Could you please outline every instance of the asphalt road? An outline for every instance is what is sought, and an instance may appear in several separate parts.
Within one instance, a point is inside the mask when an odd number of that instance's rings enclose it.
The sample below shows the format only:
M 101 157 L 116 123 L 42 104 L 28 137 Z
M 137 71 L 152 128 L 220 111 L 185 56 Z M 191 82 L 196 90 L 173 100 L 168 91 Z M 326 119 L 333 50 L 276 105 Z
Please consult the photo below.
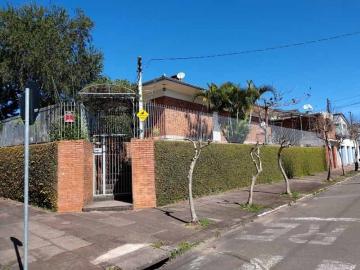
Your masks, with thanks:
M 360 176 L 356 176 L 321 193 L 314 197 L 303 200 L 291 207 L 285 207 L 278 211 L 259 218 L 255 221 L 221 236 L 216 240 L 203 245 L 178 258 L 166 266 L 166 269 L 191 270 L 199 269 L 216 270 L 238 269 L 243 270 L 288 269 L 295 270 L 345 270 L 360 269 Z

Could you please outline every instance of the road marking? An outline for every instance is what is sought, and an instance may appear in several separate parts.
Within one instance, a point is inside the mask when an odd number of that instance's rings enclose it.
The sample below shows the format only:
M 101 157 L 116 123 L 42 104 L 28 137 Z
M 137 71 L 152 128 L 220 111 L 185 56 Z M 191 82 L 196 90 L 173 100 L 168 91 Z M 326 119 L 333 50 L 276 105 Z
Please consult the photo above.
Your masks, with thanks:
M 320 233 L 320 226 L 317 224 L 311 224 L 309 228 L 308 232 L 301 234 L 294 235 L 289 238 L 290 241 L 296 243 L 304 243 L 308 242 L 309 244 L 326 245 L 330 245 L 345 231 L 346 227 L 346 226 L 343 225 L 336 228 L 330 232 L 326 233 Z M 309 240 L 305 239 L 310 237 L 318 239 Z
M 243 264 L 239 270 L 270 270 L 270 268 L 274 266 L 282 260 L 284 258 L 281 256 L 274 256 L 263 254 L 265 255 L 261 255 L 257 258 L 252 258 L 249 263 L 247 263 Z
M 315 269 L 318 270 L 351 270 L 355 269 L 356 265 L 351 264 L 342 262 L 340 261 L 327 260 L 323 260 L 321 264 Z
M 329 218 L 311 217 L 294 217 L 292 218 L 280 218 L 283 220 L 301 221 L 326 221 L 343 222 L 360 222 L 360 219 L 358 218 Z
M 266 229 L 259 235 L 255 235 L 245 234 L 241 235 L 235 239 L 242 240 L 263 241 L 272 241 L 281 236 L 300 225 L 301 224 L 280 223 L 270 223 L 268 224 L 264 224 L 265 227 L 270 227 Z
M 128 253 L 132 252 L 149 245 L 150 244 L 125 244 L 123 245 L 118 247 L 108 251 L 108 252 L 96 258 L 95 260 L 91 261 L 91 263 L 97 265 L 101 263 L 106 262 L 112 259 L 119 257 Z

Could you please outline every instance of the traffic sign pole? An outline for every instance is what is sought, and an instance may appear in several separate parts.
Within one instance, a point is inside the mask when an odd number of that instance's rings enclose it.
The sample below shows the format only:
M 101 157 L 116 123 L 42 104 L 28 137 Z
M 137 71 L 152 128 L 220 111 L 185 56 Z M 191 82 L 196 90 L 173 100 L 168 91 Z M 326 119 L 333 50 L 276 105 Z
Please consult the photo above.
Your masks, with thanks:
M 24 241 L 23 245 L 24 249 L 24 259 L 23 268 L 24 270 L 28 270 L 28 197 L 29 175 L 29 121 L 30 115 L 29 110 L 30 90 L 29 88 L 25 88 L 25 118 L 24 151 Z

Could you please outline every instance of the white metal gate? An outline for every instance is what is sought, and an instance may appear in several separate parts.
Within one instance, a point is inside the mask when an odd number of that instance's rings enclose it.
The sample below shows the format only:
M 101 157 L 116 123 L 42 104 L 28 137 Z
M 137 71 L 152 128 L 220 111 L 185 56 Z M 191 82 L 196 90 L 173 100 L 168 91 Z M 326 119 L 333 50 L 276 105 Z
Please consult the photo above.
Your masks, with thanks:
M 129 156 L 128 149 L 129 141 L 127 135 L 123 134 L 103 134 L 105 135 L 94 136 L 94 191 L 94 196 L 111 195 L 118 199 L 126 199 L 131 198 L 131 162 Z

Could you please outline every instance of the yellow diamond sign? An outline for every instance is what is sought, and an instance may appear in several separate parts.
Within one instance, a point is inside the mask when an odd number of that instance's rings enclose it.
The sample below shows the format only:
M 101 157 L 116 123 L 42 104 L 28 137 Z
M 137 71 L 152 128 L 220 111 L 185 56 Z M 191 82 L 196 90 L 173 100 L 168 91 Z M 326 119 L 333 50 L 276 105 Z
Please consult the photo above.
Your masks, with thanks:
M 137 113 L 137 117 L 138 117 L 140 121 L 145 121 L 149 115 L 148 112 L 147 112 L 143 109 L 142 109 Z

